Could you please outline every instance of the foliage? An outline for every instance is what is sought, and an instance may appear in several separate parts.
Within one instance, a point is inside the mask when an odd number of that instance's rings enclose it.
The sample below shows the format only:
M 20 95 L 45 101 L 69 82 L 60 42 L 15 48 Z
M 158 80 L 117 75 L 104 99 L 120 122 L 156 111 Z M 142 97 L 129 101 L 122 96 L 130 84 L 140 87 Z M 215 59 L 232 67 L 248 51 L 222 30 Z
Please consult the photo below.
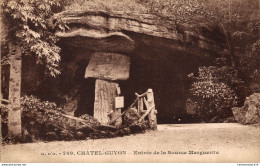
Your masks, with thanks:
M 61 115 L 62 110 L 58 107 L 57 107 L 55 103 L 46 101 L 42 101 L 37 98 L 33 96 L 25 96 L 21 98 L 23 127 L 30 135 L 35 138 L 28 140 L 31 141 L 35 139 L 52 140 L 65 140 L 82 139 L 86 139 L 86 137 L 95 138 L 107 138 L 128 135 L 132 133 L 137 133 L 144 132 L 147 128 L 148 122 L 146 121 L 136 124 L 129 124 L 122 126 L 119 128 L 102 126 L 96 119 L 89 115 L 85 114 L 78 118 L 84 120 L 84 123 L 74 121 L 76 119 L 70 119 L 70 117 L 65 117 Z M 58 128 L 57 124 L 61 123 Z M 94 130 L 89 130 L 92 128 Z
M 260 67 L 259 63 L 260 61 L 260 57 L 258 53 L 258 55 L 254 55 L 249 53 L 250 54 L 245 54 L 245 55 L 241 57 L 240 62 L 241 66 L 240 69 L 243 75 L 243 76 L 247 82 L 260 82 Z
M 9 109 L 7 105 L 0 104 L 1 118 L 1 123 L 0 121 L 1 125 L 1 131 L 2 137 L 4 140 L 7 136 L 8 134 L 8 126 L 7 128 L 8 122 L 8 112 L 10 108 Z
M 58 129 L 51 125 L 51 121 L 48 118 L 59 120 L 59 117 L 61 110 L 55 103 L 47 101 L 42 101 L 36 97 L 34 96 L 30 96 L 24 95 L 26 96 L 21 97 L 22 119 L 22 127 L 25 132 L 24 131 L 23 138 L 25 142 L 30 141 L 28 142 L 39 140 L 54 139 L 58 136 L 55 135 L 56 132 L 60 132 L 62 131 Z M 42 123 L 44 122 L 49 122 L 47 123 Z
M 224 46 L 223 50 L 219 49 L 219 53 L 226 52 L 223 57 L 217 59 L 218 63 L 216 66 L 204 67 L 199 68 L 199 77 L 193 77 L 193 82 L 191 90 L 191 102 L 196 102 L 198 114 L 207 119 L 206 117 L 211 118 L 216 115 L 224 114 L 230 112 L 230 108 L 236 104 L 241 105 L 245 97 L 249 93 L 245 90 L 248 89 L 247 84 L 254 81 L 255 85 L 259 85 L 260 66 L 259 63 L 259 35 L 255 35 L 259 33 L 260 19 L 258 5 L 258 1 L 254 1 L 250 2 L 242 0 L 241 1 L 223 0 L 190 0 L 176 1 L 166 0 L 164 1 L 156 0 L 139 1 L 149 8 L 150 12 L 158 16 L 167 21 L 171 20 L 175 22 L 175 26 L 176 32 L 185 36 L 185 32 L 190 30 L 194 34 L 204 37 L 206 34 L 204 30 L 214 33 L 213 41 L 220 43 Z M 217 31 L 212 31 L 212 30 L 217 27 Z
M 5 0 L 2 5 L 4 18 L 7 23 L 8 31 L 7 42 L 16 45 L 20 45 L 23 50 L 23 54 L 30 55 L 32 54 L 36 56 L 38 64 L 44 64 L 48 72 L 51 76 L 55 76 L 60 73 L 59 68 L 58 70 L 60 59 L 60 48 L 56 44 L 58 40 L 57 36 L 54 34 L 56 30 L 64 31 L 66 29 L 66 25 L 58 18 L 54 20 L 53 15 L 53 11 L 54 7 L 60 6 L 57 0 Z
M 241 75 L 247 84 L 249 88 L 248 92 L 248 96 L 253 93 L 256 92 L 256 93 L 260 93 L 260 51 L 260 40 L 257 40 L 256 42 L 252 44 L 244 54 L 240 56 L 239 64 L 240 64 L 239 70 L 241 74 Z
M 66 10 L 95 10 L 114 11 L 121 11 L 130 12 L 147 13 L 147 8 L 140 3 L 139 3 L 135 0 L 120 0 L 122 1 L 114 0 L 105 0 L 107 1 L 101 0 L 72 0 L 74 1 L 68 0 L 63 0 L 62 3 L 65 7 Z
M 225 42 L 225 48 L 229 50 L 228 58 L 230 64 L 234 67 L 239 55 L 235 55 L 237 49 L 244 54 L 244 49 L 249 46 L 251 47 L 259 39 L 257 35 L 255 35 L 258 31 L 260 23 L 260 19 L 258 7 L 258 2 L 255 0 L 249 3 L 248 1 L 243 0 L 239 1 L 225 0 L 188 0 L 178 1 L 166 0 L 162 1 L 158 0 L 148 0 L 140 2 L 149 8 L 149 12 L 159 16 L 164 20 L 172 20 L 176 23 L 174 24 L 176 32 L 180 34 L 185 30 L 182 29 L 192 28 L 193 33 L 196 32 L 200 35 L 205 35 L 204 31 L 200 31 L 204 29 L 209 30 L 217 26 Z M 215 41 L 223 44 L 223 40 Z
M 238 97 L 239 99 L 239 103 L 242 104 L 245 97 L 243 93 L 246 87 L 245 86 L 245 81 L 240 78 L 239 70 L 236 69 L 228 64 L 228 62 L 226 56 L 221 55 L 223 56 L 219 58 L 216 58 L 216 66 L 217 70 L 214 75 L 219 81 L 224 83 L 228 85 L 235 93 Z
M 22 111 L 27 112 L 32 112 L 36 110 L 47 110 L 47 112 L 50 111 L 57 111 L 61 112 L 63 110 L 57 106 L 54 102 L 44 101 L 42 101 L 38 98 L 34 96 L 30 96 L 24 95 L 26 96 L 21 97 L 21 101 Z
M 177 24 L 190 23 L 194 23 L 198 25 L 205 25 L 211 23 L 217 24 L 222 23 L 225 27 L 225 29 L 230 30 L 227 26 L 231 26 L 235 27 L 237 26 L 241 29 L 246 30 L 247 26 L 244 24 L 240 27 L 240 23 L 246 23 L 250 22 L 250 26 L 255 29 L 257 24 L 259 21 L 258 14 L 257 1 L 252 1 L 252 3 L 248 3 L 248 1 L 242 0 L 243 1 L 220 0 L 186 0 L 178 1 L 166 0 L 162 1 L 158 0 L 147 0 L 143 1 L 137 1 L 147 7 L 150 13 L 163 17 L 165 19 L 170 18 L 171 20 L 175 20 Z M 235 31 L 238 36 L 238 34 L 242 35 L 243 34 Z
M 227 77 L 236 77 L 232 73 L 228 67 L 219 68 L 215 66 L 210 66 L 208 67 L 199 67 L 198 75 L 197 77 L 192 74 L 189 75 L 193 80 L 192 86 L 190 90 L 190 97 L 188 101 L 195 105 L 195 109 L 197 114 L 205 121 L 209 120 L 216 116 L 223 117 L 230 115 L 232 107 L 237 106 L 238 98 L 233 89 L 228 85 L 233 82 L 229 80 L 238 81 L 237 79 Z
M 175 1 L 168 0 L 162 1 L 158 0 L 152 1 L 154 0 L 148 0 L 143 2 L 139 1 L 141 3 L 142 3 L 149 8 L 149 12 L 154 14 L 160 16 L 167 18 L 167 17 L 170 18 L 178 23 L 183 23 L 186 19 L 190 18 L 190 16 L 198 14 L 201 14 L 202 10 L 203 3 L 200 2 L 202 1 L 197 0 L 189 1 L 191 0 Z
M 42 101 L 39 99 L 33 96 L 22 96 L 21 99 L 22 119 L 22 128 L 28 128 L 32 129 L 34 126 L 35 130 L 34 128 L 35 132 L 37 129 L 40 130 L 40 127 L 44 127 L 37 124 L 37 127 L 35 127 L 36 123 L 34 123 L 32 124 L 30 120 L 33 119 L 35 122 L 37 119 L 37 117 L 39 117 L 36 112 L 41 113 L 37 110 L 47 110 L 47 112 L 50 111 L 56 111 L 60 112 L 61 110 L 55 103 L 46 101 Z M 1 121 L 3 129 L 3 137 L 5 137 L 6 138 L 7 134 L 8 113 L 9 108 L 7 106 L 1 105 L 0 110 L 1 108 Z M 30 119 L 26 118 L 28 117 L 32 117 Z M 7 139 L 11 139 L 9 138 L 7 138 Z M 41 131 L 36 131 L 39 132 Z

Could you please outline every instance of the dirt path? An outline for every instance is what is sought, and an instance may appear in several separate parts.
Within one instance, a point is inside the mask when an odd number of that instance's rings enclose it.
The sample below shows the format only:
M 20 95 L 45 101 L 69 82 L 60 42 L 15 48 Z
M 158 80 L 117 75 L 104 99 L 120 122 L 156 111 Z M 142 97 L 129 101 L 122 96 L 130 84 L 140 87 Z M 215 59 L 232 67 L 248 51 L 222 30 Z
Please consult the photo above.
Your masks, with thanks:
M 260 162 L 260 127 L 246 126 L 234 123 L 224 123 L 222 124 L 185 124 L 163 125 L 159 125 L 157 131 L 150 131 L 143 134 L 132 135 L 110 139 L 103 139 L 80 141 L 71 141 L 69 142 L 61 141 L 45 143 L 43 142 L 13 145 L 6 145 L 2 147 L 2 162 L 89 162 L 122 162 L 126 161 L 139 162 L 218 162 Z M 193 154 L 189 152 L 193 150 Z

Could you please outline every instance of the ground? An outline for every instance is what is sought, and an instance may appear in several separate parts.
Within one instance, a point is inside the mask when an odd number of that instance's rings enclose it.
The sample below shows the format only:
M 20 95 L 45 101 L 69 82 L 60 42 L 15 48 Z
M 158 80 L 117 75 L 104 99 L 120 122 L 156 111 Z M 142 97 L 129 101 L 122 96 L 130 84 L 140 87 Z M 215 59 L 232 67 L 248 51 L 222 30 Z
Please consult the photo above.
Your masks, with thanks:
M 9 145 L 2 146 L 2 162 L 83 162 L 122 162 L 126 161 L 131 162 L 233 162 L 237 163 L 246 162 L 260 162 L 260 128 L 255 126 L 246 126 L 235 123 L 204 123 L 199 124 L 180 124 L 158 125 L 158 131 L 147 131 L 146 133 L 108 139 L 102 139 L 78 141 L 65 141 L 45 142 Z M 90 151 L 101 151 L 95 153 Z M 209 154 L 198 154 L 207 152 Z M 194 154 L 189 154 L 191 150 Z

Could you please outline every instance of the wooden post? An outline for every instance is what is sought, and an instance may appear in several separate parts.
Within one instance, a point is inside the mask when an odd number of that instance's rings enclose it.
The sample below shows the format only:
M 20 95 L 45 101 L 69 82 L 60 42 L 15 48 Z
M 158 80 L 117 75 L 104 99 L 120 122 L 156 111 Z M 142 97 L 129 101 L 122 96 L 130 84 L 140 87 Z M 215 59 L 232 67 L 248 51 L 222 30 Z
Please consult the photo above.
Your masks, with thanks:
M 121 110 L 115 110 L 115 102 L 116 92 L 118 85 L 119 84 L 110 81 L 100 80 L 102 79 L 97 79 L 95 85 L 95 93 L 94 112 L 94 118 L 95 118 L 102 124 L 103 124 L 107 125 L 113 117 L 117 117 L 121 114 Z M 115 123 L 122 123 L 122 118 L 118 118 Z M 109 114 L 111 114 L 111 117 L 110 119 Z M 111 113 L 111 111 L 115 111 L 113 112 Z
M 152 110 L 156 107 L 155 106 L 154 104 L 153 106 L 148 108 L 144 114 L 142 115 L 138 121 L 139 122 L 141 122 L 151 111 Z
M 21 110 L 20 106 L 21 84 L 21 69 L 22 65 L 21 56 L 21 50 L 20 46 L 12 46 L 12 44 L 9 45 L 10 51 L 10 67 L 9 96 L 9 100 L 11 104 L 10 106 L 11 108 L 8 113 L 8 135 L 13 138 L 21 138 Z
M 148 116 L 149 125 L 151 129 L 156 130 L 157 128 L 157 117 L 156 119 L 157 110 L 155 110 L 154 104 L 155 106 L 154 99 L 153 91 L 152 89 L 148 89 L 147 92 L 147 104 L 149 108 L 153 107 Z
M 138 98 L 138 112 L 139 116 L 143 111 L 143 107 L 144 109 L 143 104 L 143 98 Z

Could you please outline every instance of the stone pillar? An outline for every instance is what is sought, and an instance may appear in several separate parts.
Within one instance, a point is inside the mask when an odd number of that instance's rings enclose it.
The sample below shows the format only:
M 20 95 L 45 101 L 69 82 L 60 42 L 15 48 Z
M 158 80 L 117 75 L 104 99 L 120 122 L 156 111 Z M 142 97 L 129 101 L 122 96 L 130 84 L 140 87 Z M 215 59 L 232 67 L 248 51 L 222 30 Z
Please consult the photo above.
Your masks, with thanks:
M 94 111 L 94 118 L 95 118 L 100 122 L 103 124 L 108 124 L 110 121 L 111 120 L 109 116 L 111 113 L 112 115 L 115 110 L 115 102 L 116 92 L 118 85 L 117 83 L 111 81 L 107 81 L 99 79 L 97 79 L 95 85 L 95 92 Z M 121 112 L 120 110 L 120 112 L 119 115 Z

